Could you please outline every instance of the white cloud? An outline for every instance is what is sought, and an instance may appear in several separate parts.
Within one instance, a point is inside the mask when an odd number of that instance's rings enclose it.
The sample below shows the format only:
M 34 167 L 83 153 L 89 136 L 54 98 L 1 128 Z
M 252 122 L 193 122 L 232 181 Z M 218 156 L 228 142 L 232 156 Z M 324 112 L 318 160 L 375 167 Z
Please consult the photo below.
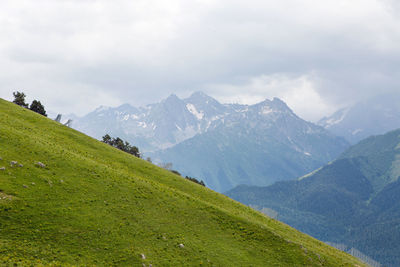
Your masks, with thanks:
M 169 0 L 114 0 L 59 0 L 17 1 L 3 0 L 0 12 L 0 97 L 9 97 L 14 89 L 29 91 L 30 95 L 54 106 L 59 102 L 67 109 L 71 107 L 75 112 L 84 113 L 88 108 L 88 102 L 79 95 L 94 95 L 89 106 L 110 105 L 123 102 L 139 105 L 157 101 L 173 92 L 180 95 L 203 88 L 211 84 L 232 85 L 232 91 L 207 91 L 212 95 L 224 98 L 243 96 L 234 88 L 240 88 L 245 82 L 257 88 L 256 79 L 272 88 L 289 86 L 293 82 L 293 87 L 301 89 L 289 91 L 285 96 L 278 90 L 267 91 L 293 102 L 292 106 L 302 106 L 294 100 L 299 98 L 298 92 L 314 100 L 307 108 L 297 109 L 305 114 L 327 112 L 333 106 L 375 94 L 384 90 L 399 90 L 400 58 L 400 9 L 396 0 L 250 0 L 246 1 L 232 0 Z M 248 102 L 271 96 L 270 94 L 247 95 Z M 301 81 L 300 77 L 306 77 L 310 84 Z M 270 81 L 265 81 L 265 77 L 274 80 L 279 86 Z M 276 78 L 284 74 L 285 78 Z
M 219 84 L 209 85 L 206 89 L 207 92 L 213 92 L 214 96 L 222 102 L 228 103 L 254 104 L 265 100 L 266 98 L 271 99 L 277 97 L 285 101 L 292 110 L 301 117 L 310 120 L 315 121 L 319 119 L 324 115 L 333 112 L 336 107 L 325 100 L 318 92 L 315 87 L 315 78 L 312 74 L 308 75 L 295 76 L 295 77 L 283 74 L 276 74 L 272 75 L 263 75 L 252 78 L 240 85 L 224 84 Z

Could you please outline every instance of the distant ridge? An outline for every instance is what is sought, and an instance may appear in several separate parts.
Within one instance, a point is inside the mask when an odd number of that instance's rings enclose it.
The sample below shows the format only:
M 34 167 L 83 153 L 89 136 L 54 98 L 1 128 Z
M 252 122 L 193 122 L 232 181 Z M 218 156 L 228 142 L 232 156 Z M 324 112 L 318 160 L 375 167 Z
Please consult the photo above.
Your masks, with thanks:
M 294 227 L 319 239 L 356 248 L 385 266 L 400 267 L 400 231 L 400 171 L 400 129 L 381 135 L 373 136 L 363 140 L 348 149 L 336 160 L 314 172 L 298 180 L 279 182 L 267 187 L 239 186 L 226 193 L 228 196 L 245 204 L 257 206 L 261 209 L 270 209 L 278 213 L 278 219 Z
M 239 184 L 260 185 L 268 185 L 275 181 L 291 179 L 303 175 L 333 159 L 348 147 L 348 143 L 342 138 L 337 137 L 321 127 L 301 119 L 280 99 L 266 100 L 254 105 L 224 104 L 201 92 L 195 92 L 188 98 L 182 99 L 172 95 L 158 103 L 136 108 L 126 104 L 116 108 L 100 108 L 73 123 L 73 127 L 98 139 L 106 133 L 120 137 L 135 145 L 155 162 L 171 162 L 174 168 L 185 174 L 204 180 L 209 187 L 220 192 L 226 191 Z
M 330 116 L 323 118 L 317 123 L 338 136 L 342 136 L 351 143 L 355 144 L 363 139 L 373 135 L 383 134 L 389 131 L 396 129 L 400 127 L 400 93 L 396 94 L 387 94 L 378 96 L 358 103 L 353 106 L 341 109 Z
M 209 187 L 218 191 L 223 192 L 228 190 L 239 184 L 258 185 L 268 185 L 276 181 L 293 179 L 323 165 L 333 159 L 348 147 L 348 143 L 342 138 L 337 137 L 321 127 L 301 119 L 281 99 L 275 98 L 271 100 L 266 100 L 254 105 L 224 105 L 231 112 L 226 112 L 217 119 L 208 124 L 207 130 L 164 150 L 160 150 L 149 154 L 155 161 L 172 162 L 175 168 L 191 176 L 199 177 L 204 180 Z M 198 108 L 201 113 L 203 109 Z
M 207 131 L 212 123 L 221 119 L 230 113 L 235 112 L 231 105 L 223 105 L 214 99 L 201 92 L 195 92 L 189 97 L 183 100 L 173 94 L 158 103 L 152 104 L 137 108 L 127 104 L 115 108 L 107 107 L 101 107 L 74 122 L 74 128 L 87 134 L 95 138 L 100 139 L 104 134 L 108 133 L 114 136 L 118 136 L 140 147 L 142 151 L 153 151 L 170 147 L 175 145 L 196 135 Z

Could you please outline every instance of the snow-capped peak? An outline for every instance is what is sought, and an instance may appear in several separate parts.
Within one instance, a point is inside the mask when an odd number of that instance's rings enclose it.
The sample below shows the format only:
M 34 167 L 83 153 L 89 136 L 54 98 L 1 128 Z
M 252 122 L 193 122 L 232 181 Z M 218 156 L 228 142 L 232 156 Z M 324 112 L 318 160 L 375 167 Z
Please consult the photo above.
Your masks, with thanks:
M 343 108 L 336 112 L 331 116 L 327 118 L 327 117 L 324 118 L 319 121 L 318 124 L 326 128 L 329 128 L 342 122 L 346 117 L 350 109 L 351 108 Z

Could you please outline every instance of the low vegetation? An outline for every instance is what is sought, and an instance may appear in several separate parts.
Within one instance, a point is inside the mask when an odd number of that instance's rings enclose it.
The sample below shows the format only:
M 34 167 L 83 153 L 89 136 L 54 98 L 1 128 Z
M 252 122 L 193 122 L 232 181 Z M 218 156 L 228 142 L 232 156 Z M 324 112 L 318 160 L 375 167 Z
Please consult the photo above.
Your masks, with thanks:
M 33 100 L 30 106 L 25 102 L 25 97 L 26 97 L 25 93 L 17 91 L 13 93 L 14 98 L 13 103 L 25 108 L 28 108 L 33 111 L 46 117 L 47 117 L 47 115 L 44 107 L 41 103 L 41 102 L 37 100 Z
M 114 138 L 107 134 L 102 137 L 102 142 L 103 142 L 112 146 L 116 148 L 132 155 L 139 158 L 141 157 L 138 147 L 134 146 L 131 146 L 129 142 L 125 141 L 118 137 Z
M 185 176 L 185 180 L 186 179 L 190 181 L 194 182 L 203 186 L 205 186 L 205 184 L 203 180 L 199 180 L 193 177 Z

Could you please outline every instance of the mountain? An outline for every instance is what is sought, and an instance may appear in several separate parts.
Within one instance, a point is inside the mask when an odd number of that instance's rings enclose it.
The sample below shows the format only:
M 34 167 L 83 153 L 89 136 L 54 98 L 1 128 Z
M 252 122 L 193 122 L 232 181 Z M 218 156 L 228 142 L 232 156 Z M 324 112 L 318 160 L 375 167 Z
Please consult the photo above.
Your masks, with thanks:
M 125 104 L 116 108 L 104 107 L 99 107 L 94 111 L 79 119 L 74 121 L 72 127 L 97 139 L 99 139 L 107 133 L 113 136 L 118 136 L 136 145 L 143 151 L 152 151 L 167 148 L 179 143 L 207 130 L 211 123 L 216 120 L 220 119 L 227 113 L 233 112 L 231 105 L 223 105 L 219 103 L 214 99 L 201 92 L 196 92 L 189 97 L 183 100 L 179 99 L 176 95 L 172 95 L 159 103 L 153 104 L 138 108 Z
M 354 144 L 372 135 L 382 134 L 400 127 L 400 94 L 388 94 L 372 98 L 368 100 L 358 103 L 353 106 L 339 110 L 332 115 L 322 119 L 317 123 L 337 135 L 345 137 L 350 142 Z
M 226 113 L 223 117 L 210 123 L 206 131 L 167 149 L 148 154 L 156 161 L 173 163 L 174 168 L 187 175 L 197 177 L 205 181 L 210 188 L 222 192 L 229 190 L 239 184 L 258 185 L 269 185 L 276 181 L 293 179 L 323 165 L 336 157 L 348 147 L 348 143 L 342 138 L 338 138 L 321 127 L 300 119 L 281 99 L 275 98 L 253 105 L 233 105 L 229 106 L 230 113 Z
M 278 218 L 288 224 L 319 239 L 356 248 L 367 255 L 388 266 L 400 266 L 400 217 L 400 129 L 385 134 L 368 138 L 351 147 L 336 160 L 320 169 L 296 180 L 279 182 L 267 187 L 239 186 L 227 193 L 228 196 L 248 205 L 254 205 L 260 208 L 271 209 L 278 213 Z
M 321 242 L 267 217 L 222 195 L 158 167 L 91 138 L 81 133 L 0 98 L 0 265 L 5 266 L 196 266 L 300 266 L 365 266 L 356 259 Z
M 174 168 L 186 175 L 193 176 L 205 181 L 210 188 L 222 192 L 242 183 L 253 185 L 268 185 L 275 181 L 295 178 L 323 165 L 333 159 L 349 146 L 346 141 L 333 135 L 321 127 L 305 121 L 296 116 L 284 102 L 278 99 L 266 100 L 255 105 L 223 104 L 201 92 L 196 92 L 186 99 L 179 99 L 175 94 L 158 103 L 136 108 L 126 104 L 116 108 L 102 107 L 73 122 L 72 126 L 76 129 L 98 139 L 107 133 L 113 136 L 118 136 L 139 147 L 146 157 L 151 157 L 155 163 L 172 163 Z

